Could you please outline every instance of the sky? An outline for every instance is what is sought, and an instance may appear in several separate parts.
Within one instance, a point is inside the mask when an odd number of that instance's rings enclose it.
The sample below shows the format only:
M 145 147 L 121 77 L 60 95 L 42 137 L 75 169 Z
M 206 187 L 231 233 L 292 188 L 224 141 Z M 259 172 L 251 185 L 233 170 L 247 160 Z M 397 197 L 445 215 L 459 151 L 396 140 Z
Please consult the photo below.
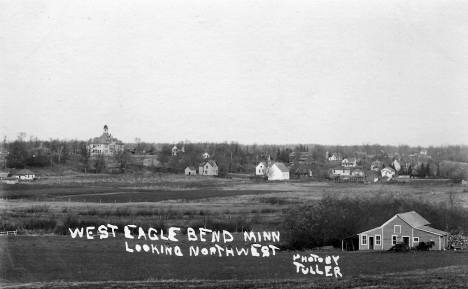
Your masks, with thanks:
M 211 1 L 24 1 L 0 1 L 0 135 L 14 141 L 20 131 L 43 139 L 53 138 L 86 140 L 101 135 L 105 124 L 111 134 L 124 142 L 134 142 L 135 137 L 147 142 L 230 142 L 266 144 L 311 143 L 337 145 L 381 144 L 422 146 L 456 144 L 468 144 L 468 10 L 467 1 Z

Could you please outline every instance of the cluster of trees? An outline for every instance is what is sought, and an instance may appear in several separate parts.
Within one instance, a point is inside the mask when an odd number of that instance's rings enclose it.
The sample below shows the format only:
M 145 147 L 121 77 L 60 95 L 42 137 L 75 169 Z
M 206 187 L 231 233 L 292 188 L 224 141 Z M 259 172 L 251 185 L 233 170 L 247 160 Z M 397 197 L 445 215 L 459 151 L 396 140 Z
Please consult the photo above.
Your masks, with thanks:
M 41 140 L 34 136 L 28 136 L 24 133 L 20 133 L 15 141 L 7 141 L 6 136 L 3 141 L 3 149 L 8 152 L 5 158 L 8 167 L 18 168 L 31 167 L 40 167 L 49 166 L 55 163 L 63 163 L 70 159 L 70 157 L 79 154 L 82 146 L 86 142 L 75 140 L 59 140 L 57 139 Z
M 402 198 L 396 198 L 391 195 L 378 195 L 366 198 L 350 197 L 341 198 L 331 195 L 326 195 L 319 201 L 291 209 L 284 222 L 283 235 L 289 248 L 297 250 L 308 249 L 320 246 L 329 245 L 339 246 L 342 238 L 349 237 L 361 232 L 380 226 L 396 214 L 406 212 L 415 211 L 430 222 L 432 227 L 455 234 L 468 232 L 468 209 L 457 205 L 457 195 L 450 192 L 447 196 L 447 201 L 437 204 L 421 201 L 410 197 Z

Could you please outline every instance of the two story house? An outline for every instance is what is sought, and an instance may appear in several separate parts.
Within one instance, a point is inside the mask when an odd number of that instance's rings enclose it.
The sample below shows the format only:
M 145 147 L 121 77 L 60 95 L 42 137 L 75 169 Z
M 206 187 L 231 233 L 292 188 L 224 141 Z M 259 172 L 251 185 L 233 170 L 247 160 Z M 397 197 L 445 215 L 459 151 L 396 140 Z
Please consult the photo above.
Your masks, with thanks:
M 218 175 L 218 167 L 216 161 L 212 160 L 208 160 L 210 161 L 205 161 L 199 164 L 199 175 L 209 175 L 214 176 Z

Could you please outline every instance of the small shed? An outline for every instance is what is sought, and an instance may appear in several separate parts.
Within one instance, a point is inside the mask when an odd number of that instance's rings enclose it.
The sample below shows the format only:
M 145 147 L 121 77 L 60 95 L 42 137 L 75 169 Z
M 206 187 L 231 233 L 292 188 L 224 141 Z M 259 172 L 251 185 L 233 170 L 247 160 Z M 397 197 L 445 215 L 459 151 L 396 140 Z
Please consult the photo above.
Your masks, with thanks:
M 4 178 L 8 177 L 9 173 L 10 172 L 0 172 L 0 180 Z
M 185 175 L 196 175 L 197 173 L 197 169 L 195 167 L 191 166 L 190 166 L 186 168 L 185 171 Z

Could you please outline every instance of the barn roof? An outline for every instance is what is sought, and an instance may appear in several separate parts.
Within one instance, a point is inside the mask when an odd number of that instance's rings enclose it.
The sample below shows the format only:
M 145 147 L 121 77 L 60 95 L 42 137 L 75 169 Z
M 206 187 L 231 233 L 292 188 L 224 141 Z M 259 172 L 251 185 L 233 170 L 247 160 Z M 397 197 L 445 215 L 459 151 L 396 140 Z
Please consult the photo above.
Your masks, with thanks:
M 398 214 L 397 215 L 406 222 L 413 227 L 416 228 L 423 226 L 429 225 L 431 223 L 425 219 L 417 213 L 415 211 L 411 211 L 406 213 Z
M 421 226 L 423 227 L 416 228 L 416 229 L 424 231 L 435 234 L 444 236 L 445 235 L 449 235 L 449 233 L 444 231 L 439 230 L 437 229 L 426 226 Z

